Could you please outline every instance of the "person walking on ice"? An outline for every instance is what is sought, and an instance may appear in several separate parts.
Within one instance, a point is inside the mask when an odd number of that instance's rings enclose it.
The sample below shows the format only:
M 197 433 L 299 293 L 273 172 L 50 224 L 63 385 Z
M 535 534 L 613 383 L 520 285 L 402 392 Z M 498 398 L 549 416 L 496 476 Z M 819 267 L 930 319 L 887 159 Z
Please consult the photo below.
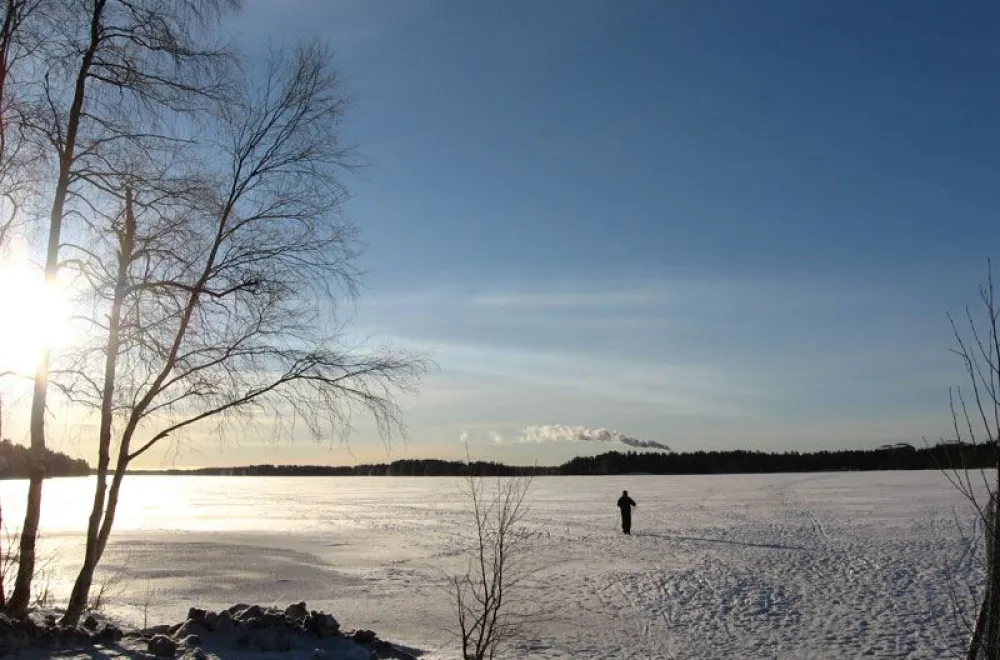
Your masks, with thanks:
M 629 496 L 627 490 L 623 490 L 621 496 L 617 501 L 617 505 L 620 509 L 621 517 L 622 530 L 624 534 L 630 535 L 631 523 L 631 509 L 637 504 Z

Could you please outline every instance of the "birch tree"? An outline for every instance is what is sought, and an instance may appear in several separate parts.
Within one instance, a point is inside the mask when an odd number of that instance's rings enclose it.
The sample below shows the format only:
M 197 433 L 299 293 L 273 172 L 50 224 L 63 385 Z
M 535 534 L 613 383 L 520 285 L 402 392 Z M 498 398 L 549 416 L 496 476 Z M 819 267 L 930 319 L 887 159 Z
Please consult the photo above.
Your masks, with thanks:
M 6 0 L 2 17 L 4 49 L 0 49 L 3 67 L 4 147 L 11 149 L 10 117 L 41 167 L 38 178 L 43 184 L 28 206 L 17 210 L 30 222 L 36 217 L 45 241 L 44 273 L 47 287 L 54 290 L 61 265 L 61 251 L 65 237 L 102 197 L 101 178 L 120 164 L 114 161 L 114 154 L 150 154 L 172 142 L 171 123 L 177 115 L 194 113 L 203 101 L 222 91 L 228 58 L 224 50 L 206 44 L 207 32 L 223 14 L 239 5 L 233 0 Z M 21 536 L 18 572 L 7 610 L 23 615 L 29 603 L 44 475 L 45 424 L 52 357 L 50 346 L 44 348 L 35 369 L 30 418 L 30 445 L 35 456 Z
M 86 555 L 63 620 L 75 624 L 84 610 L 95 570 L 111 534 L 123 480 L 130 463 L 175 434 L 219 418 L 269 426 L 293 421 L 316 437 L 350 430 L 352 414 L 361 411 L 373 418 L 384 437 L 402 428 L 394 393 L 413 386 L 427 365 L 419 356 L 381 346 L 371 350 L 348 341 L 337 311 L 356 294 L 357 230 L 339 211 L 347 193 L 340 180 L 357 164 L 353 149 L 340 143 L 340 125 L 349 99 L 341 92 L 327 49 L 314 43 L 289 56 L 277 54 L 263 71 L 252 71 L 240 86 L 246 94 L 229 100 L 196 141 L 203 148 L 187 153 L 199 170 L 176 166 L 151 189 L 123 178 L 120 213 L 108 218 L 107 241 L 77 261 L 83 276 L 93 283 L 95 295 L 94 334 L 103 339 L 60 375 L 68 396 L 100 412 L 97 483 L 87 534 Z

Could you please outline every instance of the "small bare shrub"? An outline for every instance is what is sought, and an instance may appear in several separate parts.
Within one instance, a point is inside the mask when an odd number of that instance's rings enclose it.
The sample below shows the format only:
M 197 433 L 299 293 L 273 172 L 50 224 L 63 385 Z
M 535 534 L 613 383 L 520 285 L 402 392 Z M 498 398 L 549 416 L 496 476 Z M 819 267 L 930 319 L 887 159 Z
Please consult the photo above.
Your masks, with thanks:
M 986 283 L 979 290 L 982 307 L 976 315 L 967 308 L 960 322 L 949 315 L 956 344 L 953 351 L 962 361 L 967 381 L 965 389 L 957 387 L 949 391 L 955 439 L 948 462 L 942 470 L 951 483 L 971 504 L 981 524 L 977 526 L 980 537 L 972 541 L 972 553 L 978 546 L 984 549 L 986 583 L 980 599 L 966 652 L 967 660 L 1000 659 L 1000 553 L 995 552 L 1000 536 L 1000 507 L 996 506 L 1000 489 L 1000 352 L 1000 307 L 997 300 L 991 263 L 989 267 Z
M 20 535 L 18 531 L 11 531 L 4 522 L 0 522 L 0 594 L 6 595 L 8 586 L 17 574 L 20 561 Z M 53 597 L 51 586 L 51 566 L 55 558 L 53 553 L 38 559 L 33 567 L 32 578 L 31 582 L 34 589 L 31 601 L 31 606 L 39 608 L 47 608 L 52 605 Z M 1 607 L 7 604 L 4 600 Z
M 470 475 L 467 479 L 467 494 L 473 515 L 472 526 L 475 537 L 465 574 L 451 576 L 450 584 L 456 610 L 463 657 L 467 660 L 482 660 L 494 657 L 498 649 L 517 636 L 522 627 L 531 617 L 517 594 L 518 588 L 533 572 L 525 561 L 527 548 L 523 541 L 524 519 L 529 507 L 526 500 L 531 484 L 531 477 L 501 477 L 490 479 Z
M 159 596 L 159 591 L 152 588 L 151 580 L 146 580 L 141 600 L 139 606 L 142 612 L 142 628 L 146 630 L 149 626 L 148 616 L 150 608 L 155 599 Z

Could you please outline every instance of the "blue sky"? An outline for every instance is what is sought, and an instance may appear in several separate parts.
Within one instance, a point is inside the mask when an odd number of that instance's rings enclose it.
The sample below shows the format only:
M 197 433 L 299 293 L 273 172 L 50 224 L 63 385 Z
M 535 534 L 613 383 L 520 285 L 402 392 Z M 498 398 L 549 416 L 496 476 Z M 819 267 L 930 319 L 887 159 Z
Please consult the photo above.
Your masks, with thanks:
M 995 244 L 1000 192 L 1000 13 L 994 3 L 735 1 L 528 2 L 249 0 L 237 30 L 246 44 L 320 36 L 337 48 L 336 62 L 355 101 L 346 130 L 374 165 L 350 184 L 355 194 L 346 211 L 363 230 L 368 289 L 357 307 L 356 330 L 431 353 L 439 366 L 416 397 L 404 397 L 411 439 L 393 445 L 391 457 L 460 456 L 465 430 L 473 455 L 516 462 L 554 462 L 622 446 L 596 443 L 518 443 L 524 427 L 549 424 L 607 427 L 684 450 L 703 448 L 819 449 L 934 440 L 949 431 L 947 387 L 962 382 L 945 313 L 972 304 Z M 275 460 L 341 461 L 343 452 L 321 453 L 307 442 L 264 450 Z M 385 455 L 363 422 L 350 441 L 359 458 Z
M 248 48 L 318 36 L 336 48 L 336 64 L 356 102 L 346 122 L 347 140 L 358 142 L 373 165 L 350 184 L 355 196 L 345 209 L 364 234 L 367 290 L 356 308 L 355 330 L 432 354 L 439 367 L 417 395 L 403 397 L 411 437 L 394 443 L 388 457 L 461 457 L 466 436 L 473 457 L 545 464 L 625 446 L 591 442 L 517 442 L 526 426 L 557 425 L 610 428 L 680 450 L 742 448 L 814 450 L 936 440 L 950 429 L 947 386 L 963 382 L 945 313 L 973 303 L 989 256 L 995 257 L 1000 187 L 1000 12 L 994 2 L 938 2 L 657 0 L 487 3 L 452 0 L 250 0 L 234 29 Z M 371 427 L 360 421 L 348 449 L 298 442 L 270 444 L 248 432 L 239 451 L 210 444 L 174 463 L 343 462 L 387 458 Z

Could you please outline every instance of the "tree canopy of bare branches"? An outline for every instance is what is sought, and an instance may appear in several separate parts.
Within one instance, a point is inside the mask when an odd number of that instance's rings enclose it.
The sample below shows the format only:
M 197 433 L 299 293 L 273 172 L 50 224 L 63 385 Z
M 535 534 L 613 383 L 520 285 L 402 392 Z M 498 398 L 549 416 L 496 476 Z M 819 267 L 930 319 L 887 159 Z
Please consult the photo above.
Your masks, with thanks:
M 45 239 L 45 276 L 52 287 L 59 273 L 71 274 L 79 301 L 79 345 L 58 355 L 46 349 L 35 373 L 30 423 L 31 446 L 40 455 L 45 446 L 45 418 L 50 388 L 99 417 L 97 475 L 84 561 L 64 617 L 74 623 L 85 607 L 93 575 L 112 529 L 122 480 L 130 463 L 165 440 L 210 420 L 246 421 L 306 428 L 315 438 L 347 433 L 357 412 L 373 417 L 384 439 L 403 428 L 395 393 L 414 387 L 427 365 L 423 358 L 400 350 L 348 341 L 341 310 L 357 295 L 358 229 L 343 216 L 344 177 L 360 164 L 354 149 L 341 140 L 341 121 L 351 101 L 339 84 L 328 49 L 315 43 L 289 53 L 275 52 L 267 62 L 254 67 L 212 37 L 219 21 L 240 4 L 234 0 L 7 0 L 0 45 L 3 107 L 16 107 L 17 133 L 41 174 L 17 217 L 34 218 Z M 39 459 L 30 481 L 18 578 L 7 608 L 19 614 L 27 607 L 45 464 Z
M 48 288 L 56 285 L 64 236 L 73 231 L 71 219 L 83 226 L 109 180 L 173 140 L 168 121 L 179 113 L 190 112 L 200 100 L 212 97 L 225 79 L 222 74 L 226 52 L 204 44 L 211 25 L 235 4 L 227 0 L 188 0 L 166 3 L 150 0 L 7 0 L 3 5 L 2 40 L 0 44 L 3 159 L 6 165 L 24 161 L 38 167 L 30 180 L 31 190 L 21 195 L 25 181 L 4 180 L 5 192 L 16 216 L 21 213 L 45 235 L 44 271 Z M 7 609 L 22 614 L 29 601 L 44 472 L 45 420 L 52 353 L 46 346 L 35 370 L 29 432 L 37 463 L 30 479 L 17 579 Z

